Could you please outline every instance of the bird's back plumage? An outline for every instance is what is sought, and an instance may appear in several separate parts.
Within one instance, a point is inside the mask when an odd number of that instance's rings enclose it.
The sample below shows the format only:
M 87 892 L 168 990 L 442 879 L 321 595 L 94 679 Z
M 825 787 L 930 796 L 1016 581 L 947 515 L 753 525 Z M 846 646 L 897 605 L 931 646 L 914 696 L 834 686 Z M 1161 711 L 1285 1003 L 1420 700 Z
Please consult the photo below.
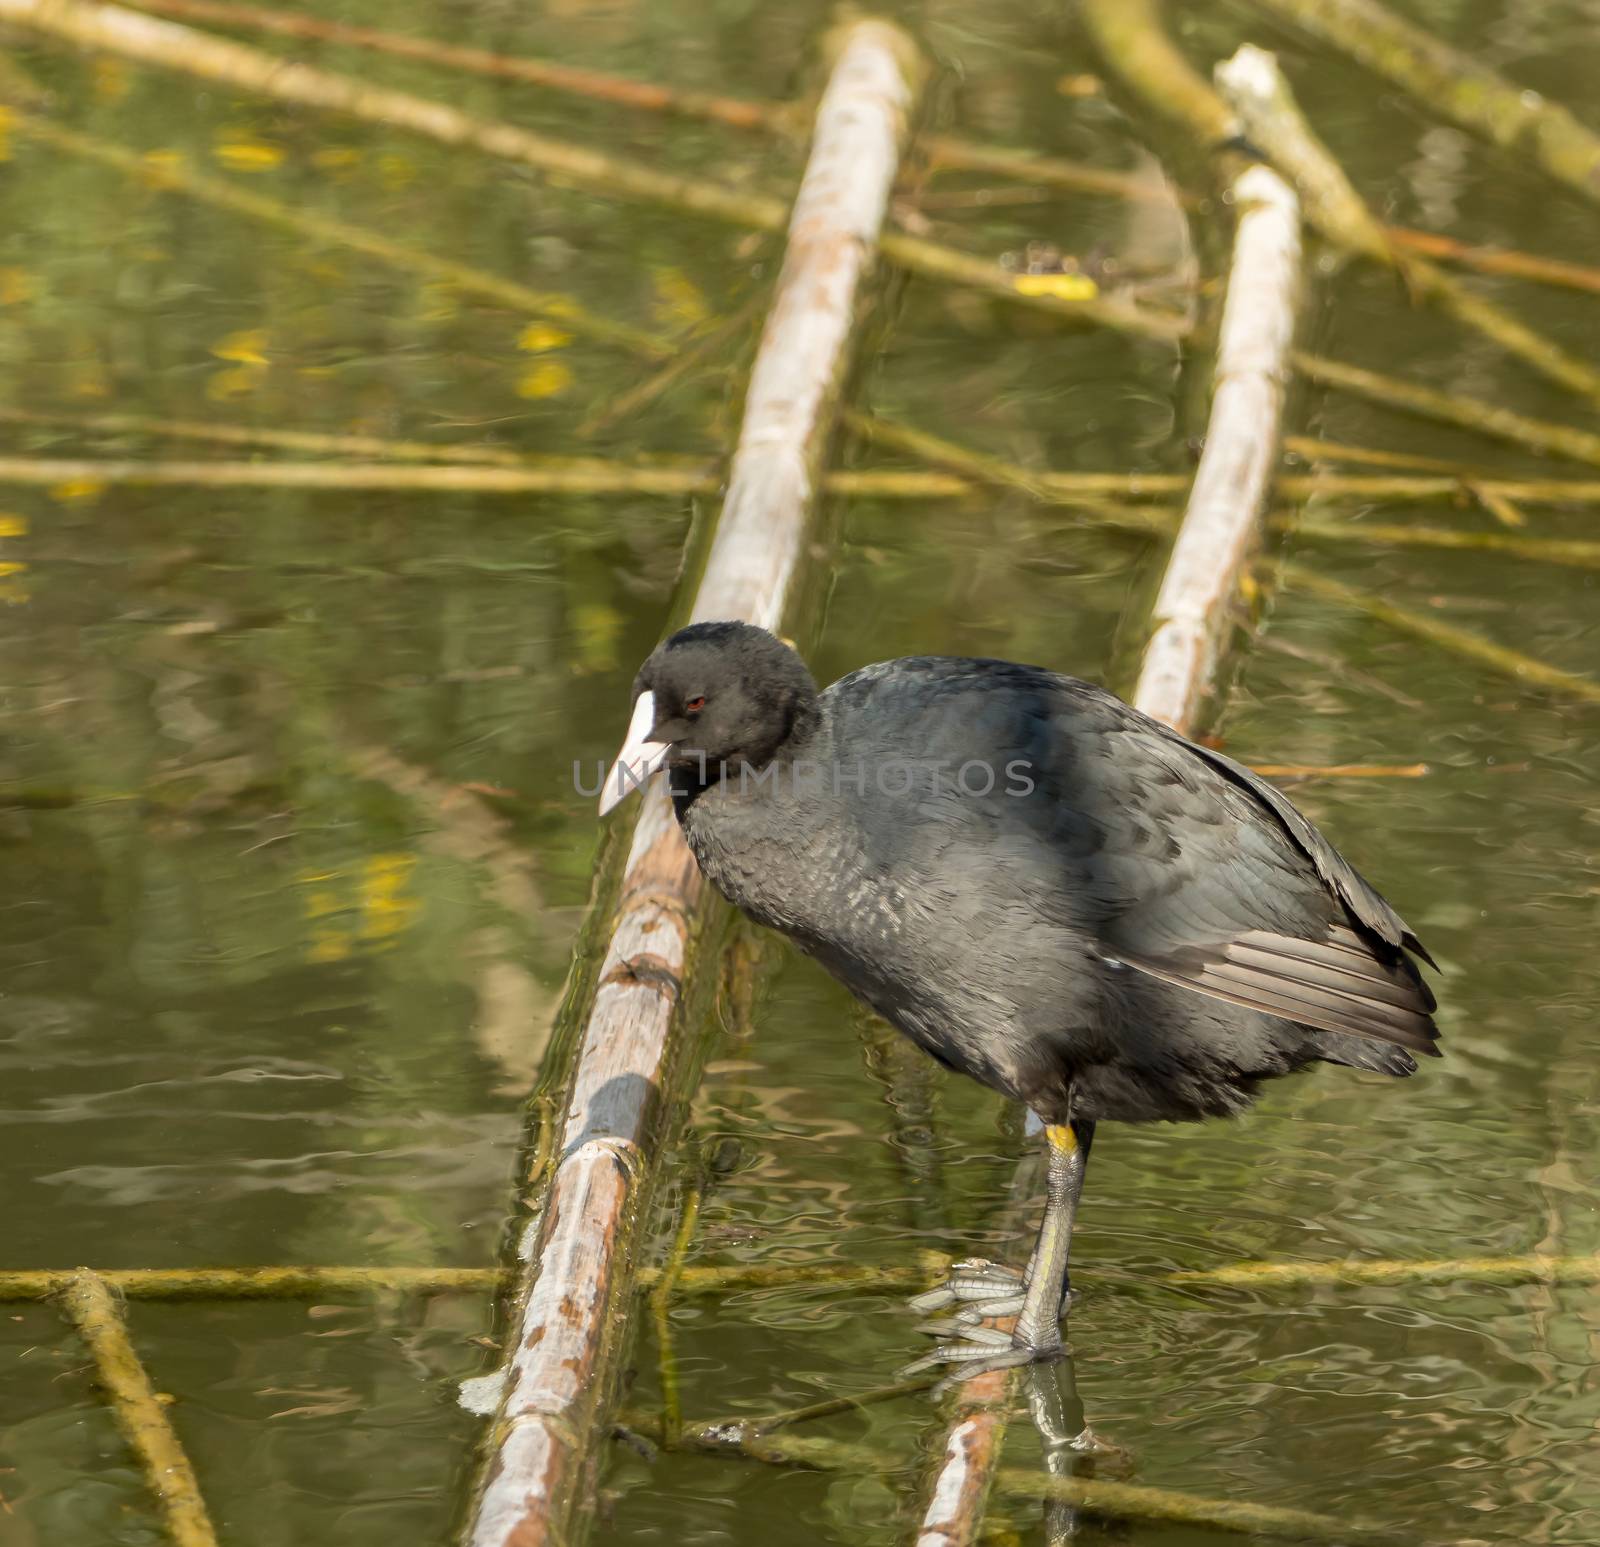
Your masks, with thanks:
M 786 757 L 813 761 L 823 781 L 776 778 L 755 790 L 714 784 L 682 808 L 686 834 L 712 881 L 754 916 L 789 934 L 872 1006 L 942 1060 L 1058 1119 L 1070 1108 L 1079 1117 L 1191 1118 L 1239 1110 L 1263 1080 L 1319 1059 L 1404 1075 L 1415 1068 L 1410 1052 L 1434 1052 L 1433 999 L 1407 953 L 1423 950 L 1401 918 L 1278 791 L 1232 760 L 1189 742 L 1095 686 L 1037 668 L 996 661 L 921 656 L 878 664 L 847 676 L 820 696 L 818 722 Z M 879 777 L 886 765 L 911 764 L 911 779 Z

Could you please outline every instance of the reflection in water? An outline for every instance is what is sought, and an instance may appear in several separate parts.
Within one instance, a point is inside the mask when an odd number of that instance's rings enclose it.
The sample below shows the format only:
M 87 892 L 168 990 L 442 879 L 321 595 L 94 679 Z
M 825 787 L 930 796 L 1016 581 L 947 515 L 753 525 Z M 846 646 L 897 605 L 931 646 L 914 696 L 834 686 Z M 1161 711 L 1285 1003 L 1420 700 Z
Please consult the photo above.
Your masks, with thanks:
M 1040 1438 L 1044 1465 L 1053 1477 L 1078 1476 L 1085 1457 L 1097 1450 L 1097 1442 L 1088 1425 L 1083 1404 L 1078 1394 L 1074 1359 L 1070 1347 L 1055 1362 L 1033 1366 L 1025 1372 L 1024 1395 L 1029 1413 Z M 1079 1513 L 1064 1500 L 1049 1500 L 1045 1507 L 1045 1534 L 1050 1547 L 1056 1547 L 1078 1533 Z

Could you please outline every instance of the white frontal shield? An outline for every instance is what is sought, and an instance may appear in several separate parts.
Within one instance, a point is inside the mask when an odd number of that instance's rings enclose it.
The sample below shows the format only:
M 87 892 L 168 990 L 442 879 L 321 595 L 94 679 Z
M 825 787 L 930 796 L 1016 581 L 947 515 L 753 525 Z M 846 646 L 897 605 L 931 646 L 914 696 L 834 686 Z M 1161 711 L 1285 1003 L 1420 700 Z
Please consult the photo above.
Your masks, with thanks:
M 599 804 L 599 815 L 603 817 L 636 789 L 640 787 L 665 763 L 670 744 L 649 740 L 655 717 L 654 692 L 644 691 L 636 701 L 623 746 L 604 781 Z

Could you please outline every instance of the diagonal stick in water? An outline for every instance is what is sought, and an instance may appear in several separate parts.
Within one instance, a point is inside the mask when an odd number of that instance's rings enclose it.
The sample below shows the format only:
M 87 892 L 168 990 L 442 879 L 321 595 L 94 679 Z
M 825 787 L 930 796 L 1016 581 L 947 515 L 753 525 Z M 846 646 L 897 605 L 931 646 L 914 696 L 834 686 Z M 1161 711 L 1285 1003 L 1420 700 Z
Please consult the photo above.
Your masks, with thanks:
M 1203 712 L 1260 528 L 1278 454 L 1278 439 L 1298 297 L 1301 249 L 1299 205 L 1293 189 L 1266 166 L 1250 166 L 1235 180 L 1232 191 L 1239 216 L 1217 353 L 1214 397 L 1205 448 L 1155 607 L 1154 627 L 1133 701 L 1137 707 L 1187 733 Z M 981 1534 L 984 1503 L 998 1472 L 1008 1414 L 1018 1388 L 1017 1370 L 988 1370 L 963 1382 L 956 1399 L 956 1413 L 925 1491 L 916 1547 L 972 1547 Z
M 488 1439 L 485 1473 L 464 1538 L 473 1547 L 526 1547 L 567 1538 L 583 1505 L 587 1464 L 616 1375 L 620 1324 L 634 1276 L 633 1250 L 665 1145 L 663 1131 L 691 1067 L 676 1015 L 705 889 L 662 789 L 647 791 L 622 882 L 622 898 L 586 1024 L 546 1205 L 525 1236 L 526 1264 L 510 1331 L 505 1394 Z M 729 487 L 691 613 L 694 619 L 741 618 L 779 630 L 804 567 L 816 493 L 861 299 L 920 79 L 920 62 L 905 35 L 885 23 L 861 20 L 838 34 L 836 61 L 819 110 L 810 158 L 789 226 L 789 245 L 752 375 Z
M 176 1547 L 216 1547 L 216 1535 L 198 1487 L 193 1469 L 133 1346 L 113 1291 L 101 1276 L 87 1269 L 78 1269 L 60 1292 L 61 1308 L 86 1342 L 95 1360 L 99 1382 L 157 1500 L 167 1532 Z

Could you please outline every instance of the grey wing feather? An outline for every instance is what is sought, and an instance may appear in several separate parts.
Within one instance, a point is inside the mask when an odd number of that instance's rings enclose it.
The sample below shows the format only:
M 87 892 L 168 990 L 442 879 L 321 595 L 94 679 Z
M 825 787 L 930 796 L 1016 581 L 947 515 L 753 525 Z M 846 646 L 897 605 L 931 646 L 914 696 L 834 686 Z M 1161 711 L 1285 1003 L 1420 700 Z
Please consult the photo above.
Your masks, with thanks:
M 1433 962 L 1403 919 L 1278 791 L 1244 766 L 1151 722 L 1176 759 L 1193 756 L 1276 818 L 1288 846 L 1263 847 L 1261 833 L 1237 828 L 1206 868 L 1167 867 L 1162 885 L 1142 890 L 1113 945 L 1117 958 L 1148 975 L 1306 1026 L 1382 1042 L 1436 1057 L 1437 1032 L 1430 1014 L 1437 1003 L 1405 951 Z M 1270 917 L 1264 904 L 1259 912 L 1252 882 L 1260 879 L 1280 907 L 1296 889 L 1302 893 L 1291 918 Z M 1304 881 L 1295 888 L 1284 866 L 1299 868 Z M 1137 874 L 1129 855 L 1118 868 Z
M 1126 962 L 1150 975 L 1304 1025 L 1391 1043 L 1435 1057 L 1437 1033 L 1428 1012 L 1433 1002 L 1425 987 L 1389 971 L 1372 955 L 1348 955 L 1366 971 L 1332 972 L 1317 958 L 1317 943 L 1254 930 L 1217 948 L 1194 948 L 1160 960 L 1123 952 Z
M 1243 765 L 1217 751 L 1185 740 L 1189 749 L 1268 806 L 1315 865 L 1319 875 L 1361 924 L 1392 946 L 1407 949 L 1434 967 L 1438 966 L 1400 916 L 1321 835 L 1279 790 Z

